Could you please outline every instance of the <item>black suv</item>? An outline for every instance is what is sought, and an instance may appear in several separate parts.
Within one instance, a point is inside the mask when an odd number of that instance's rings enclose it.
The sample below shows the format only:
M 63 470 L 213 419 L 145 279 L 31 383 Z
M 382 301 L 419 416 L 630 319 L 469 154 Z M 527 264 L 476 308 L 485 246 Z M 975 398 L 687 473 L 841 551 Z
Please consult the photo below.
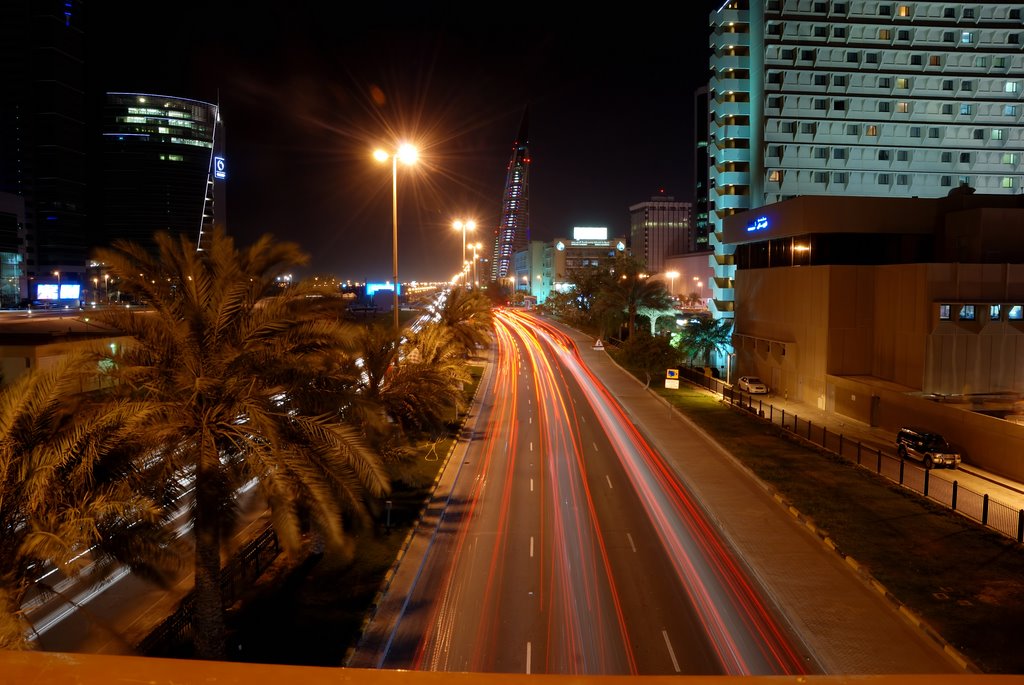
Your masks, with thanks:
M 955 469 L 961 461 L 961 455 L 953 448 L 947 442 L 940 434 L 923 429 L 906 427 L 899 430 L 896 440 L 899 456 L 903 458 L 910 457 L 922 461 L 925 468 L 944 466 Z

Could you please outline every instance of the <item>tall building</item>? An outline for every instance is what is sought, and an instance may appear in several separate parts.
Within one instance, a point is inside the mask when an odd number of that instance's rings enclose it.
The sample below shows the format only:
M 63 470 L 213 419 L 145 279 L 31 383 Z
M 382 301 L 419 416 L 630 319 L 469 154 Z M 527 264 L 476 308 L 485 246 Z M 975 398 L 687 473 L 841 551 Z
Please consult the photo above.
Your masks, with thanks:
M 704 86 L 695 90 L 694 105 L 694 168 L 695 190 L 693 210 L 693 222 L 692 239 L 688 247 L 688 252 L 702 252 L 709 249 L 709 213 L 708 209 L 709 193 L 708 144 L 708 88 Z
M 721 241 L 722 220 L 733 213 L 801 195 L 938 197 L 965 183 L 988 195 L 1020 193 L 1024 70 L 1022 7 L 1019 3 L 983 2 L 810 2 L 806 0 L 730 0 L 711 14 L 712 76 L 709 85 L 709 169 L 712 266 L 716 272 L 713 306 L 718 317 L 732 317 L 734 267 L 731 247 Z
M 24 203 L 25 274 L 34 284 L 60 271 L 66 282 L 83 277 L 86 256 L 87 128 L 86 79 L 84 65 L 83 3 L 79 0 L 4 0 L 0 5 L 0 145 L 0 191 L 20 196 Z
M 524 113 L 519 132 L 513 146 L 513 152 L 509 162 L 503 196 L 501 218 L 495 231 L 491 278 L 496 281 L 507 278 L 515 273 L 514 254 L 528 246 L 530 239 L 529 214 L 529 166 L 528 113 Z
M 106 242 L 125 238 L 152 249 L 154 234 L 159 231 L 188 236 L 199 249 L 214 224 L 223 225 L 223 182 L 227 178 L 223 153 L 223 133 L 218 105 L 189 99 L 138 93 L 107 93 L 103 116 L 103 164 L 104 172 L 103 221 Z
M 649 201 L 643 202 L 630 206 L 630 246 L 633 255 L 643 261 L 648 271 L 653 274 L 663 270 L 665 258 L 669 256 L 687 252 L 692 241 L 690 220 L 691 204 L 687 202 L 676 202 L 673 196 L 659 195 L 651 197 Z

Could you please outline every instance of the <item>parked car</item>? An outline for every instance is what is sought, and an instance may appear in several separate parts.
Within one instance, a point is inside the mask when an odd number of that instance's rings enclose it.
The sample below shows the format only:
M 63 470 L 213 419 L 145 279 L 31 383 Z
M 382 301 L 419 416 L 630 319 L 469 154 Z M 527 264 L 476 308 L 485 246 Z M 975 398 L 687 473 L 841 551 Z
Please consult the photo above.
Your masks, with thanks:
M 738 381 L 738 385 L 739 389 L 752 394 L 765 394 L 769 391 L 767 386 L 758 376 L 741 376 Z
M 961 461 L 961 455 L 938 433 L 919 428 L 905 427 L 898 431 L 896 441 L 898 452 L 901 458 L 911 457 L 922 462 L 925 468 L 930 468 L 938 466 L 946 466 L 950 468 L 956 468 Z

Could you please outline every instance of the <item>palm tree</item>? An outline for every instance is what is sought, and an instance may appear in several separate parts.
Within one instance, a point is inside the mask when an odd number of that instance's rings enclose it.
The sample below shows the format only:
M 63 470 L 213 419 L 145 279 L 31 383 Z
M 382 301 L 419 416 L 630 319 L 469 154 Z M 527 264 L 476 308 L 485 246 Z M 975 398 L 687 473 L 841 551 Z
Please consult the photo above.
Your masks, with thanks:
M 365 520 L 368 497 L 382 495 L 389 489 L 383 466 L 355 428 L 340 422 L 336 414 L 309 414 L 288 391 L 314 383 L 318 365 L 307 361 L 344 346 L 348 332 L 333 319 L 309 316 L 303 284 L 280 289 L 274 278 L 307 259 L 292 243 L 276 243 L 267 235 L 246 249 L 237 249 L 232 240 L 217 228 L 208 249 L 199 252 L 186 238 L 156 235 L 157 255 L 151 255 L 138 245 L 120 241 L 95 253 L 125 285 L 150 301 L 151 312 L 113 309 L 101 315 L 105 322 L 135 338 L 135 343 L 106 354 L 113 369 L 114 397 L 127 397 L 153 408 L 155 417 L 148 431 L 160 448 L 163 477 L 194 480 L 193 522 L 195 593 L 193 623 L 196 654 L 203 659 L 223 657 L 225 630 L 220 589 L 222 533 L 235 518 L 234 492 L 253 478 L 268 502 L 276 532 L 289 553 L 300 547 L 304 525 L 312 526 L 328 543 L 341 544 L 345 538 L 346 515 Z
M 722 352 L 728 349 L 731 343 L 732 322 L 726 319 L 717 319 L 707 316 L 693 317 L 680 333 L 678 345 L 689 357 L 691 362 L 701 357 L 704 366 L 710 366 L 711 355 L 715 352 Z
M 81 358 L 73 356 L 51 370 L 27 374 L 0 393 L 0 531 L 0 649 L 28 648 L 27 627 L 21 609 L 31 589 L 54 592 L 53 587 L 43 587 L 37 580 L 46 566 L 56 567 L 68 578 L 89 570 L 90 579 L 100 581 L 116 560 L 155 580 L 163 580 L 176 561 L 172 536 L 164 527 L 164 509 L 147 491 L 146 478 L 130 455 L 142 446 L 137 443 L 153 413 L 146 407 L 119 401 L 97 413 L 71 392 L 77 385 Z
M 634 259 L 620 257 L 611 269 L 605 286 L 598 296 L 598 307 L 603 310 L 623 311 L 627 312 L 628 334 L 632 335 L 636 330 L 636 321 L 638 308 L 657 309 L 669 309 L 671 305 L 671 298 L 661 282 L 649 279 L 642 271 L 642 265 Z
M 492 333 L 492 321 L 491 304 L 487 297 L 478 290 L 470 290 L 463 288 L 452 288 L 447 294 L 445 301 L 437 312 L 440 317 L 439 323 L 450 330 L 456 343 L 462 347 L 466 355 L 472 356 L 478 346 L 489 347 Z

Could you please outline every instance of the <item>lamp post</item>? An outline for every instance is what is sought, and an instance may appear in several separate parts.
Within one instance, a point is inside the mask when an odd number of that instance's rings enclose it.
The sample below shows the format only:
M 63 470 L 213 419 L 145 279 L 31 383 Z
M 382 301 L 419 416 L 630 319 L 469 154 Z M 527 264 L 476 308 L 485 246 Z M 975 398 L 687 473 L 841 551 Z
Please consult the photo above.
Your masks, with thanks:
M 453 223 L 454 230 L 461 230 L 462 234 L 462 251 L 460 260 L 460 264 L 465 263 L 466 253 L 466 232 L 475 230 L 476 224 L 472 219 L 464 221 L 460 219 L 456 219 Z
M 676 278 L 680 275 L 678 271 L 670 271 L 665 274 L 670 280 L 670 295 L 674 300 L 674 282 Z
M 478 250 L 482 248 L 482 243 L 477 242 L 472 245 L 473 251 L 473 265 L 474 287 L 478 288 L 479 286 L 478 275 L 477 270 L 478 254 Z
M 399 318 L 398 241 L 397 192 L 397 162 L 401 161 L 408 165 L 415 163 L 418 155 L 416 148 L 410 144 L 404 143 L 399 146 L 396 152 L 389 153 L 382 149 L 375 150 L 373 154 L 375 159 L 379 162 L 385 162 L 390 158 L 392 162 L 392 210 L 393 218 L 392 227 L 393 249 L 393 319 L 395 330 L 399 331 Z

